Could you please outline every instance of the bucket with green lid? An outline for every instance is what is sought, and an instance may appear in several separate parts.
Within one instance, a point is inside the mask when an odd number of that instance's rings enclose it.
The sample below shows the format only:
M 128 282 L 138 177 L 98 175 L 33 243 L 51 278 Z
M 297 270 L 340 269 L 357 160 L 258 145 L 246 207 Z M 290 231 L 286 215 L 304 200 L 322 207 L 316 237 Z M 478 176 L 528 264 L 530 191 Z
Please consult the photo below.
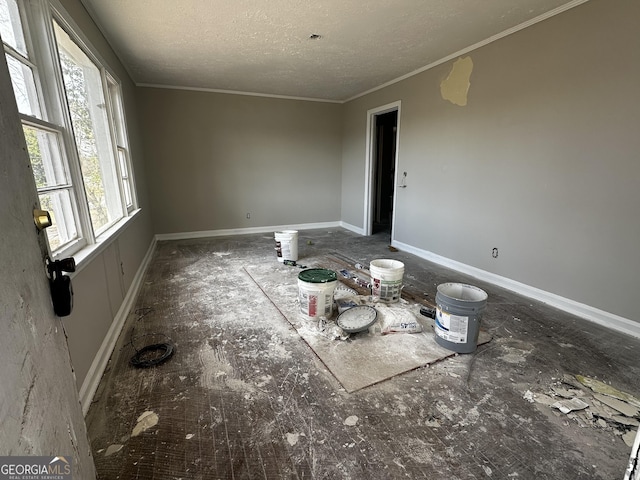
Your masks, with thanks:
M 333 294 L 338 283 L 336 272 L 332 270 L 317 268 L 303 270 L 298 276 L 299 298 L 301 316 L 310 319 L 315 319 L 323 316 L 329 319 L 333 312 Z

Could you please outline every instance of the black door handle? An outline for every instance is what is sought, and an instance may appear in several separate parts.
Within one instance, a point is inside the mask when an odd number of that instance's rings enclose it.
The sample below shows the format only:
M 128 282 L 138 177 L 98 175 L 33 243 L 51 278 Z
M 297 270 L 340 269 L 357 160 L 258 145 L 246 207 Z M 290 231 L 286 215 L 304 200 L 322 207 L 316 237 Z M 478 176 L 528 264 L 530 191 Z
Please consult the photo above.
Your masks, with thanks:
M 49 277 L 50 288 L 55 314 L 60 317 L 69 316 L 73 308 L 73 289 L 70 277 L 62 272 L 74 272 L 76 267 L 74 258 L 70 257 L 69 258 L 53 261 L 47 260 L 47 266 Z

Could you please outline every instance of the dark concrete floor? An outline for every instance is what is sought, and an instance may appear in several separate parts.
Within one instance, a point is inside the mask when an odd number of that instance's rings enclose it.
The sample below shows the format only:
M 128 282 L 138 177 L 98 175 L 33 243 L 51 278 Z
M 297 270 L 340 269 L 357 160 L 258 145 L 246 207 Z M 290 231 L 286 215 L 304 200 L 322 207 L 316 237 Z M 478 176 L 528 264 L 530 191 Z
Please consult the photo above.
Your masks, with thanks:
M 598 379 L 640 398 L 640 339 L 620 334 L 547 306 L 401 252 L 389 252 L 386 235 L 362 237 L 341 229 L 300 231 L 300 263 L 311 263 L 334 251 L 367 265 L 373 258 L 394 258 L 405 262 L 405 284 L 433 302 L 438 284 L 451 281 L 475 284 L 490 295 L 481 325 L 494 339 L 473 353 L 451 357 L 427 368 L 420 368 L 348 395 L 242 268 L 275 261 L 272 235 L 262 234 L 191 240 L 160 242 L 145 276 L 138 300 L 125 326 L 86 419 L 100 479 L 384 479 L 407 478 L 450 479 L 622 479 L 631 449 L 620 439 L 626 428 L 587 413 L 564 415 L 543 402 L 524 399 L 528 391 L 541 398 L 552 395 L 552 388 L 576 388 L 562 383 L 563 375 L 582 375 Z M 128 362 L 137 347 L 166 340 L 165 334 L 175 343 L 175 355 L 161 365 L 146 369 L 133 368 Z M 153 412 L 140 422 L 141 434 L 133 430 L 143 412 Z M 580 395 L 590 398 L 587 388 Z

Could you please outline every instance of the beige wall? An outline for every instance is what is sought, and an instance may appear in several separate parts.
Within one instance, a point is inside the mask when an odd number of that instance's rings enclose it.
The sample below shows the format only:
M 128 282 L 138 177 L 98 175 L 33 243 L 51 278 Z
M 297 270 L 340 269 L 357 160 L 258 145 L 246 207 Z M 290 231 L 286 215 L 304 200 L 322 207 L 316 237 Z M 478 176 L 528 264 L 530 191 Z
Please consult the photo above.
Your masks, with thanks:
M 344 118 L 342 178 L 342 220 L 362 228 L 363 211 L 366 110 L 401 99 L 401 109 L 398 172 L 407 171 L 407 189 L 397 189 L 395 240 L 414 247 L 640 322 L 635 296 L 640 280 L 640 224 L 638 218 L 640 167 L 640 2 L 633 0 L 593 0 L 470 53 L 474 64 L 467 106 L 459 106 L 442 99 L 439 86 L 451 71 L 452 61 L 346 104 Z M 492 247 L 499 247 L 499 258 L 491 258 Z
M 138 104 L 144 130 L 145 155 L 148 160 L 148 179 L 156 233 L 173 233 L 340 221 L 341 105 L 326 103 L 249 96 L 151 88 L 138 88 Z

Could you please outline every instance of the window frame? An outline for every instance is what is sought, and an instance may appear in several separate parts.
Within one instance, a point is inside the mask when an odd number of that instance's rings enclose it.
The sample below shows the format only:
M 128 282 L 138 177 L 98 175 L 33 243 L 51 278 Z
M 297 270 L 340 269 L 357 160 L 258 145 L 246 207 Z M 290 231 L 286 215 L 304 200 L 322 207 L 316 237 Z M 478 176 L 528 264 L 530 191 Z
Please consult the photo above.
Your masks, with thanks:
M 68 190 L 70 194 L 77 237 L 52 252 L 48 237 L 47 242 L 51 256 L 55 258 L 72 255 L 87 259 L 97 247 L 115 235 L 139 210 L 129 145 L 122 85 L 118 78 L 66 11 L 58 0 L 16 0 L 25 43 L 26 55 L 3 41 L 3 53 L 29 67 L 33 75 L 40 116 L 19 113 L 21 122 L 25 126 L 55 134 L 61 151 L 62 160 L 68 179 L 69 185 L 51 188 L 38 188 L 39 194 L 57 190 Z M 111 152 L 104 159 L 115 174 L 110 186 L 104 185 L 112 201 L 118 201 L 114 219 L 97 231 L 93 228 L 81 167 L 61 66 L 54 26 L 55 22 L 95 66 L 99 75 L 105 109 L 104 123 L 100 142 L 107 142 Z M 124 154 L 125 173 L 121 167 L 120 153 Z M 125 192 L 127 186 L 130 193 L 130 203 Z
M 65 185 L 58 185 L 55 187 L 36 187 L 38 195 L 64 190 L 69 191 L 71 199 L 71 206 L 75 220 L 76 238 L 68 242 L 53 252 L 50 246 L 48 236 L 47 241 L 50 252 L 54 258 L 68 256 L 87 246 L 88 242 L 86 236 L 82 235 L 79 224 L 80 215 L 77 196 L 78 192 L 73 180 L 69 162 L 63 140 L 64 134 L 63 129 L 55 124 L 32 117 L 21 114 L 21 122 L 24 130 L 25 126 L 36 129 L 55 134 L 59 140 L 60 155 L 62 156 L 63 167 L 65 168 L 69 183 Z
M 107 97 L 107 104 L 108 114 L 114 127 L 113 132 L 116 160 L 116 164 L 118 175 L 120 179 L 120 183 L 123 204 L 129 214 L 138 208 L 138 203 L 135 185 L 134 173 L 131 160 L 128 134 L 122 86 L 119 80 L 107 70 L 105 78 Z M 119 152 L 123 152 L 126 175 L 121 166 Z M 127 196 L 125 191 L 128 186 L 130 201 L 127 201 Z

